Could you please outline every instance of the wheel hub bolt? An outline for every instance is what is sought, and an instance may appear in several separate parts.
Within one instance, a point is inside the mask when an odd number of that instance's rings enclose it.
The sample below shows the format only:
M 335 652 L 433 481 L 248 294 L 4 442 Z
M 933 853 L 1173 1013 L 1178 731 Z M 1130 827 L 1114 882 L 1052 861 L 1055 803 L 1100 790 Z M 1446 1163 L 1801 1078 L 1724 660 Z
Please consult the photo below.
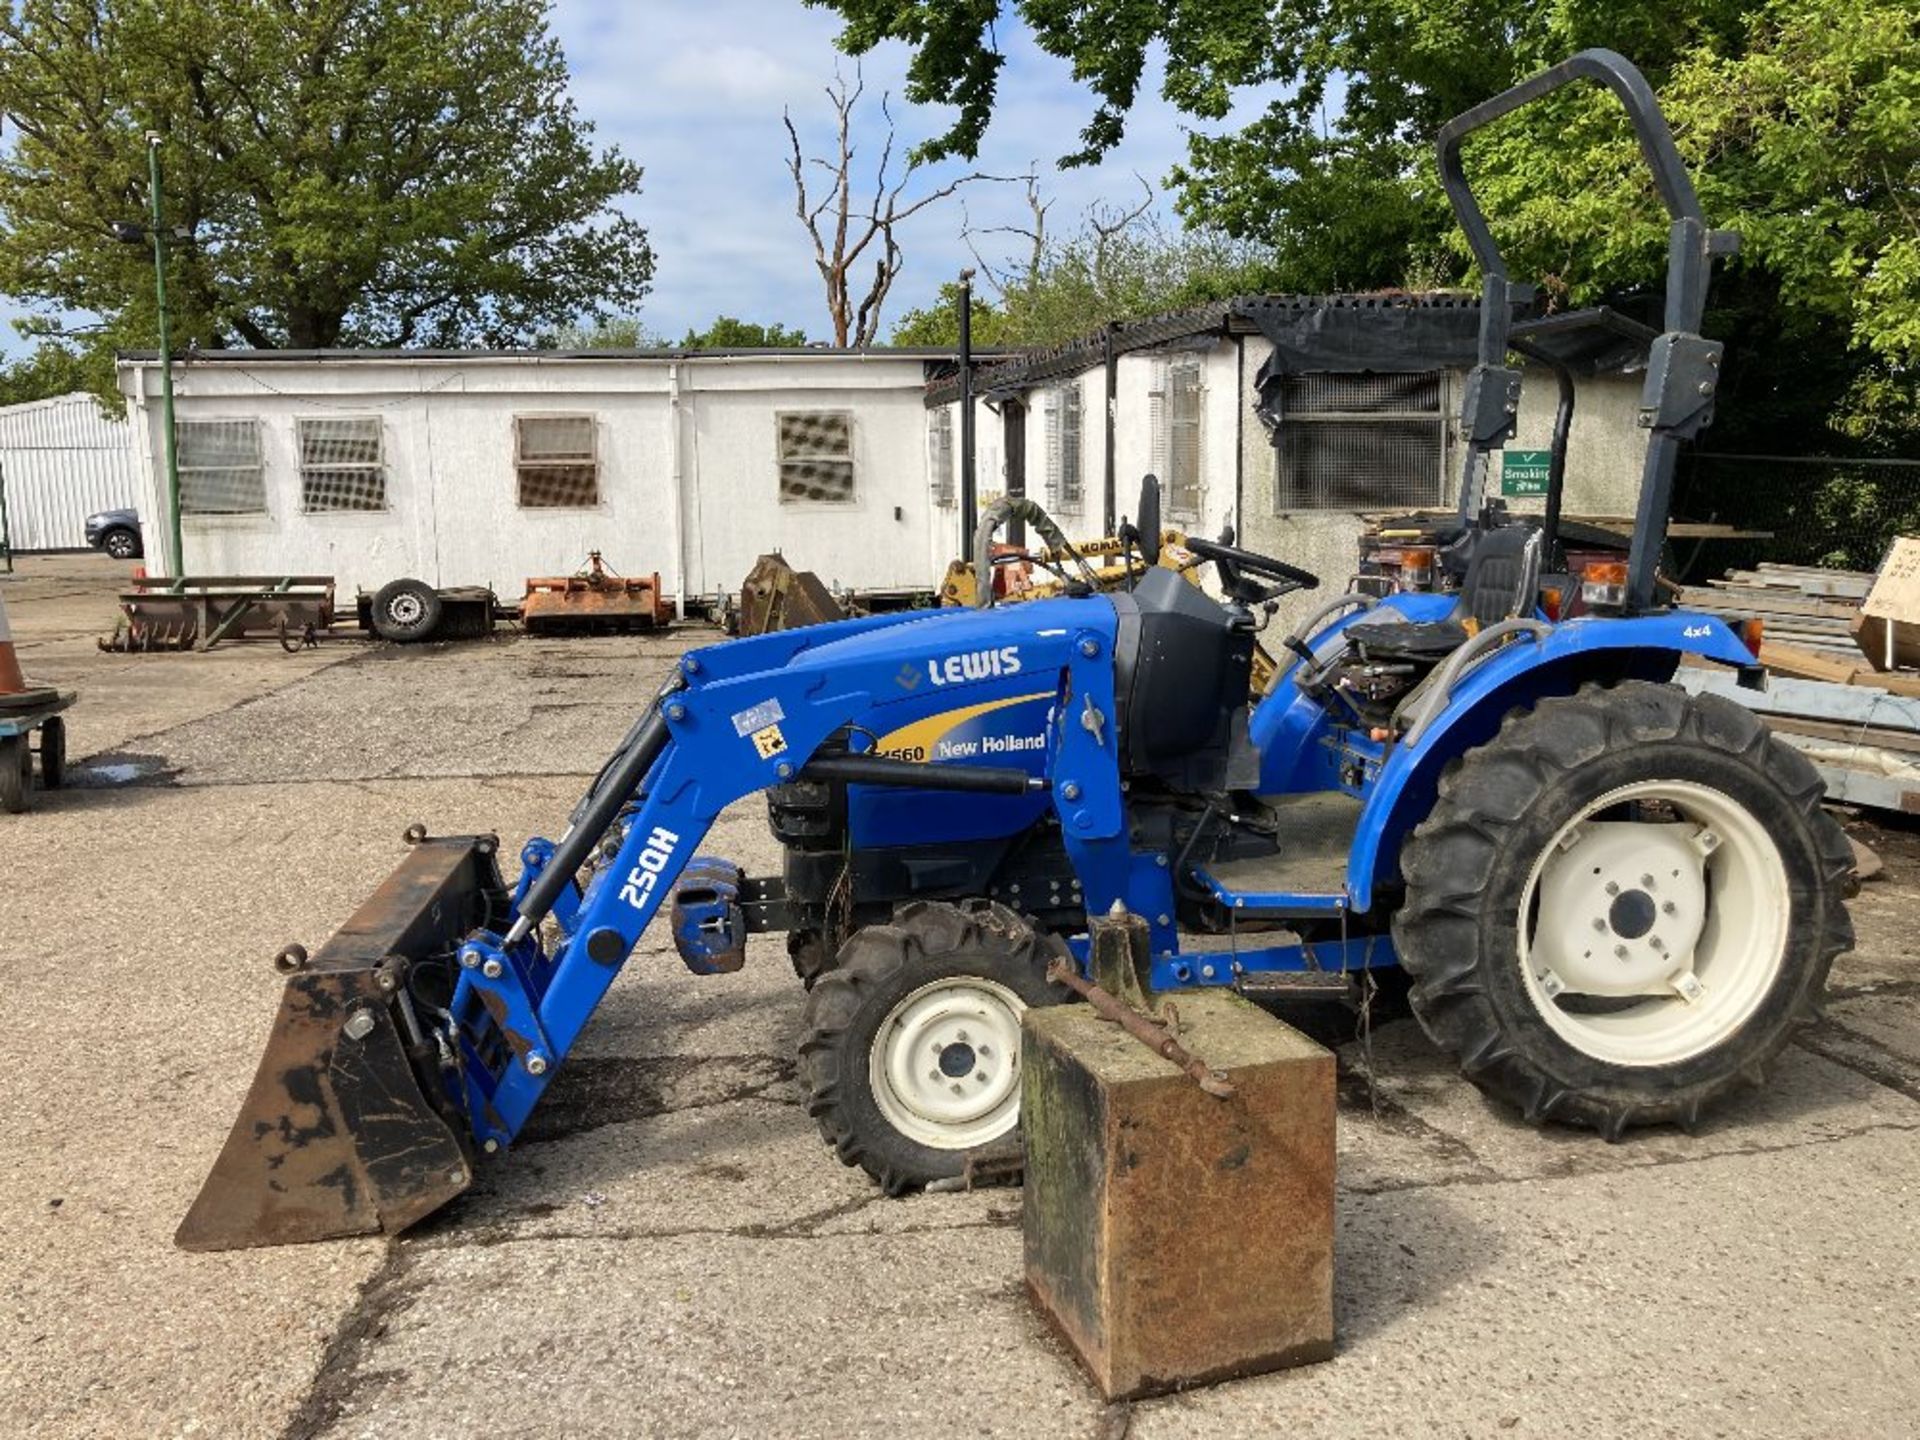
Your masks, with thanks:
M 1624 960 L 1629 957 L 1629 951 L 1626 945 L 1622 944 L 1615 947 L 1614 953 L 1617 958 Z
M 1620 887 L 1618 883 L 1610 881 L 1605 884 L 1605 893 L 1609 896 L 1617 896 L 1620 892 Z
M 1661 908 L 1664 913 L 1670 916 L 1677 914 L 1678 907 L 1674 902 L 1668 901 L 1663 904 Z

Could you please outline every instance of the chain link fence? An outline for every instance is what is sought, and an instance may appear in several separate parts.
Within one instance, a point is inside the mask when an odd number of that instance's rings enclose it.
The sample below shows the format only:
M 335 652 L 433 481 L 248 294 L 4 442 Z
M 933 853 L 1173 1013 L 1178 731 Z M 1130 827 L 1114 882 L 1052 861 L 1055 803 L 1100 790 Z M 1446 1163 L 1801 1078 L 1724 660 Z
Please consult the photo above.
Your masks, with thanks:
M 1702 542 L 1674 541 L 1673 562 L 1682 582 L 1696 584 L 1732 569 L 1749 569 L 1761 561 L 1868 571 L 1876 569 L 1893 537 L 1920 533 L 1920 459 L 1844 459 L 1705 453 L 1684 456 L 1676 481 L 1673 515 L 1690 520 L 1728 524 L 1740 529 L 1772 532 L 1769 539 Z

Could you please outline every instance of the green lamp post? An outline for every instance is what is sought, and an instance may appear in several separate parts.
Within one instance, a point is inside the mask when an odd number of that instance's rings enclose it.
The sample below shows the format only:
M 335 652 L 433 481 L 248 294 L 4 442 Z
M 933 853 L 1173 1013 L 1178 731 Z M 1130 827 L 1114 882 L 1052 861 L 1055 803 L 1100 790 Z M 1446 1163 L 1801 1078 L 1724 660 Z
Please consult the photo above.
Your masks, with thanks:
M 158 312 L 159 351 L 162 383 L 163 422 L 171 563 L 176 577 L 185 573 L 171 362 L 170 315 L 167 290 L 168 232 L 163 220 L 163 192 L 159 133 L 150 131 L 146 136 L 149 163 L 150 217 L 147 225 L 129 221 L 114 222 L 110 229 L 117 239 L 130 244 L 151 243 L 154 258 Z

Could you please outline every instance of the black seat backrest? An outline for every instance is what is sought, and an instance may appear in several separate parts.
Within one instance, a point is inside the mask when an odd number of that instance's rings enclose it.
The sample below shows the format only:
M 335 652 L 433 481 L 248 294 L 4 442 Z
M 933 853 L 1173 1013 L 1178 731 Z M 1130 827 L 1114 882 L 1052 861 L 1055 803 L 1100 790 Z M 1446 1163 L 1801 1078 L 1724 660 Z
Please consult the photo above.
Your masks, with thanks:
M 1529 526 L 1515 524 L 1483 532 L 1473 550 L 1451 618 L 1460 622 L 1470 618 L 1482 627 L 1532 612 L 1536 602 L 1540 565 L 1539 532 Z
M 1235 623 L 1233 614 L 1173 570 L 1154 565 L 1145 572 L 1131 593 L 1115 598 L 1121 628 L 1115 644 L 1116 688 L 1121 708 L 1122 751 L 1129 774 L 1152 774 L 1189 791 L 1223 789 L 1236 734 L 1243 738 L 1254 634 L 1249 625 Z M 1080 723 L 1077 709 L 1067 716 L 1068 723 Z

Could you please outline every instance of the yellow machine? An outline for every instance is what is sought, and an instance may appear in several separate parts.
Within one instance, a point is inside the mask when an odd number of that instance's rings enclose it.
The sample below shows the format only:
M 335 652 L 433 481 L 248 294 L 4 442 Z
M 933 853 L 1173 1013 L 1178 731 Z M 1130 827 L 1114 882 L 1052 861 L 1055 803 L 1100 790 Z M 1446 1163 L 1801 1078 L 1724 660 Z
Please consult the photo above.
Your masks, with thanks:
M 1047 598 L 1063 593 L 1067 584 L 1063 568 L 1075 558 L 1067 548 L 1057 545 L 1034 553 L 1013 545 L 1000 545 L 995 552 L 1010 558 L 995 567 L 996 600 L 1001 603 Z M 1086 561 L 1098 591 L 1118 590 L 1145 572 L 1146 564 L 1124 539 L 1111 535 L 1073 545 L 1072 550 Z M 973 608 L 979 601 L 978 581 L 973 561 L 962 557 L 950 563 L 938 592 L 938 605 Z M 1184 532 L 1165 528 L 1156 564 L 1181 574 L 1198 587 L 1202 560 L 1187 549 Z M 1264 696 L 1278 668 L 1272 656 L 1256 643 L 1250 677 L 1252 694 Z

